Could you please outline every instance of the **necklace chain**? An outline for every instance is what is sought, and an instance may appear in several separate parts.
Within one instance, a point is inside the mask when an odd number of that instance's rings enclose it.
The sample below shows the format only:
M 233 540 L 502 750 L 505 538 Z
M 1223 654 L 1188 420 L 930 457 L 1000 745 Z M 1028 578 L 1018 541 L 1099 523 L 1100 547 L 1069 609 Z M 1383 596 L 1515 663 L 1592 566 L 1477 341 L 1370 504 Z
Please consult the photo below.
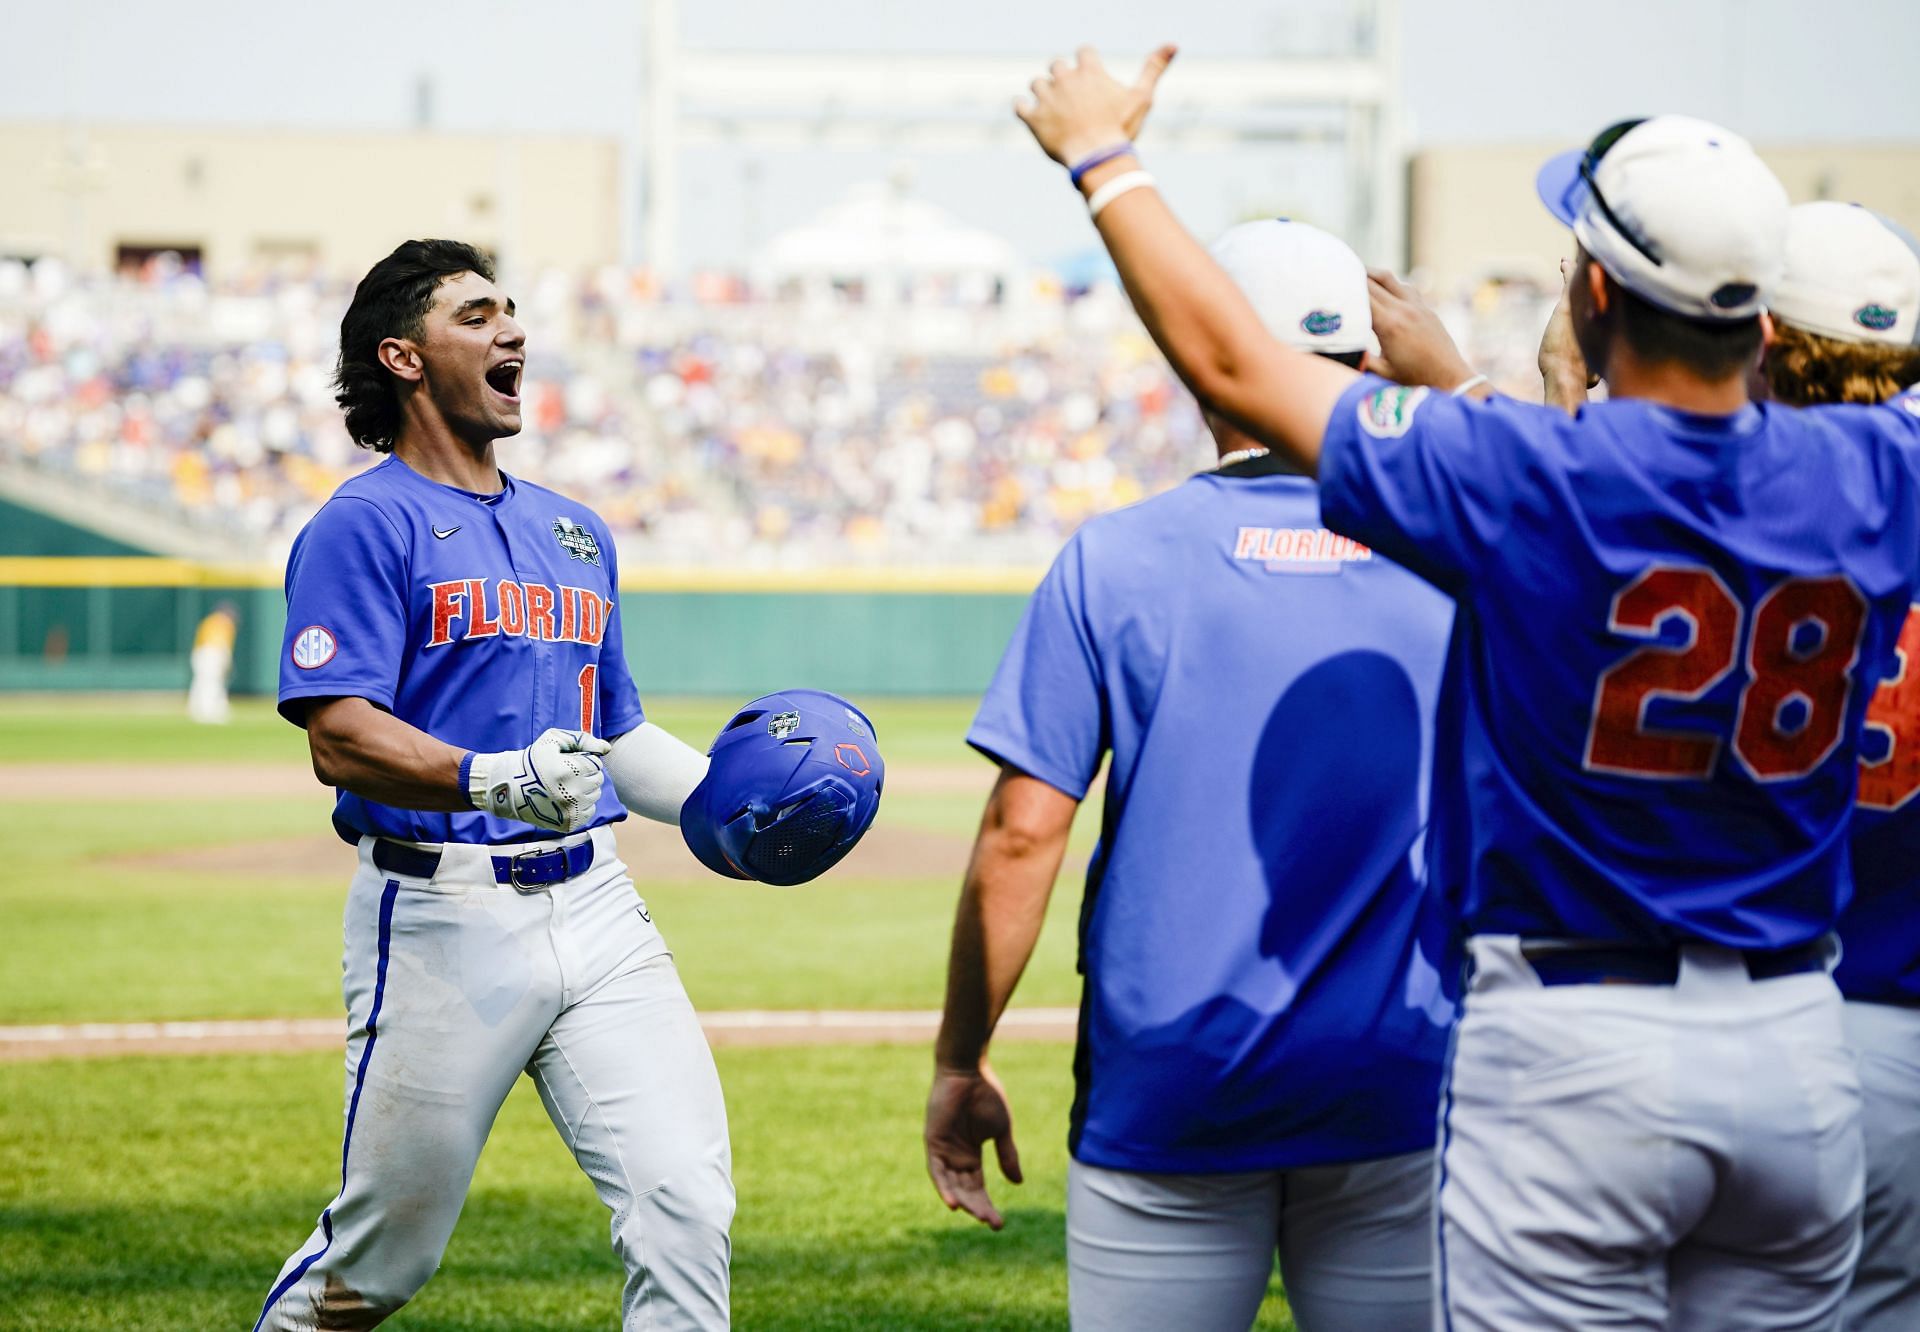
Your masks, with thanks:
M 1268 455 L 1271 450 L 1263 446 L 1255 446 L 1233 451 L 1221 456 L 1218 461 L 1216 470 L 1223 470 L 1232 466 Z

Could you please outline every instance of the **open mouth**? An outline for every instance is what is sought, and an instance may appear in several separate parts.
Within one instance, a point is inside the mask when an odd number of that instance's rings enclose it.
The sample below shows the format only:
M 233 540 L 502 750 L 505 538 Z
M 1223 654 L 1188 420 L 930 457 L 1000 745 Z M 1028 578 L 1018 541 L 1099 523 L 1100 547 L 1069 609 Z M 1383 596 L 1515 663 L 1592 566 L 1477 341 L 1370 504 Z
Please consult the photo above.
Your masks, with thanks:
M 511 402 L 518 402 L 519 387 L 524 365 L 523 361 L 516 359 L 499 363 L 487 371 L 485 377 L 487 383 L 497 394 Z

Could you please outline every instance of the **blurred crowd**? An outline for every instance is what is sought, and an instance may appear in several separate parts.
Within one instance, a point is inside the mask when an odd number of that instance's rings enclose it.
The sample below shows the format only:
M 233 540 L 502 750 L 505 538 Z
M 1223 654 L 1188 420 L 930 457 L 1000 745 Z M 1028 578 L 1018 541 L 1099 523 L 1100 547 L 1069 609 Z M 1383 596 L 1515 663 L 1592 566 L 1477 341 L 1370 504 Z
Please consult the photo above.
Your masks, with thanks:
M 879 321 L 800 306 L 666 303 L 610 274 L 537 278 L 520 307 L 529 335 L 523 434 L 501 447 L 503 469 L 591 500 L 614 528 L 627 563 L 698 565 L 1040 563 L 1085 518 L 1161 491 L 1210 464 L 1211 445 L 1194 405 L 1111 288 L 1060 296 L 1013 327 L 985 310 L 957 336 L 917 338 L 918 322 L 954 313 L 903 307 Z M 137 275 L 80 281 L 45 261 L 31 269 L 0 260 L 0 464 L 130 498 L 195 530 L 228 539 L 239 558 L 276 558 L 342 478 L 378 460 L 346 436 L 330 384 L 338 319 L 351 290 L 325 281 L 274 279 L 219 289 L 161 261 Z M 1467 352 L 1510 392 L 1539 397 L 1530 350 L 1552 302 L 1525 283 L 1488 283 L 1439 303 Z

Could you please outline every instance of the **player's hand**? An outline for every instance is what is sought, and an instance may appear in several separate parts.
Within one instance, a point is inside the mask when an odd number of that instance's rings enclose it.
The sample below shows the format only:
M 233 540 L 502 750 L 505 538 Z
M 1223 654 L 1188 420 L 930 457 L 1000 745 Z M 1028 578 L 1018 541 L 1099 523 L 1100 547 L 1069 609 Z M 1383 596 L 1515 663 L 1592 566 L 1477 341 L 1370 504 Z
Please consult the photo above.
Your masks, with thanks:
M 1542 377 L 1545 403 L 1573 412 L 1586 403 L 1588 390 L 1598 384 L 1598 377 L 1591 374 L 1574 332 L 1568 296 L 1573 270 L 1572 261 L 1561 259 L 1562 291 L 1543 332 L 1538 354 L 1538 367 Z
M 937 1068 L 927 1104 L 924 1137 L 929 1174 L 942 1200 L 952 1210 L 963 1210 L 998 1232 L 1005 1222 L 988 1194 L 982 1155 L 983 1142 L 993 1139 L 1001 1172 L 1011 1184 L 1020 1184 L 1023 1178 L 1012 1134 L 1010 1105 L 998 1080 L 983 1060 L 978 1069 Z
M 1031 85 L 1032 100 L 1015 100 L 1015 114 L 1026 124 L 1044 151 L 1057 162 L 1070 166 L 1101 149 L 1133 139 L 1143 127 L 1159 79 L 1178 50 L 1171 44 L 1159 47 L 1147 60 L 1133 84 L 1123 84 L 1107 71 L 1092 47 L 1081 46 L 1074 61 L 1056 60 Z
M 475 807 L 491 814 L 559 832 L 573 832 L 591 821 L 606 774 L 602 757 L 612 748 L 607 741 L 580 731 L 551 728 L 523 750 L 475 754 L 469 770 L 468 795 Z
M 1387 270 L 1369 269 L 1368 282 L 1373 327 L 1383 352 L 1368 368 L 1407 386 L 1425 386 L 1450 392 L 1475 374 L 1436 314 L 1413 289 Z

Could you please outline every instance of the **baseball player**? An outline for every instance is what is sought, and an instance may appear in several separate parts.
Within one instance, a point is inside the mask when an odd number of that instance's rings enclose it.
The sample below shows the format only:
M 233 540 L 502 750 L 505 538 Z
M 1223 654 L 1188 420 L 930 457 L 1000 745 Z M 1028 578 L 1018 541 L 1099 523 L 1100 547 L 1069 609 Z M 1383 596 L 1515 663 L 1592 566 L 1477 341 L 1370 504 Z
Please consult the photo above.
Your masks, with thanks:
M 297 538 L 285 576 L 289 612 L 278 699 L 281 713 L 307 730 L 316 776 L 340 790 L 332 824 L 360 853 L 345 912 L 344 994 L 349 1015 L 340 1190 L 273 1283 L 255 1329 L 371 1328 L 408 1301 L 436 1269 L 499 1105 L 523 1070 L 612 1215 L 612 1242 L 625 1267 L 623 1327 L 713 1329 L 728 1325 L 729 1227 L 734 1205 L 725 1110 L 713 1061 L 668 950 L 616 853 L 610 826 L 629 809 L 671 823 L 706 770 L 706 759 L 645 720 L 623 653 L 615 550 L 605 526 L 587 507 L 498 470 L 494 443 L 519 431 L 525 336 L 485 257 L 467 245 L 441 240 L 405 242 L 362 279 L 341 325 L 338 395 L 355 440 L 391 456 L 343 484 Z
M 1071 1130 L 1066 1240 L 1075 1328 L 1245 1332 L 1259 1309 L 1277 1253 L 1293 1313 L 1303 1331 L 1390 1332 L 1424 1326 L 1431 1303 L 1431 1157 L 1452 979 L 1443 919 L 1423 910 L 1417 848 L 1424 826 L 1434 707 L 1452 619 L 1450 601 L 1410 573 L 1320 526 L 1314 483 L 1217 418 L 1220 465 L 1164 495 L 1086 524 L 1072 537 L 1030 603 L 967 738 L 1000 765 L 960 902 L 925 1135 L 930 1173 L 944 1201 L 1000 1228 L 981 1170 L 982 1141 L 994 1137 L 1004 1174 L 1019 1181 L 1009 1106 L 984 1057 L 992 1029 L 1032 951 L 1077 804 L 1110 752 L 1105 821 L 1081 910 L 1080 968 L 1085 978 Z M 1364 362 L 1370 329 L 1367 273 L 1345 244 L 1311 226 L 1269 219 L 1231 229 L 1213 249 L 1278 339 L 1354 367 Z
M 1898 669 L 1877 690 L 1867 711 L 1852 851 L 1855 897 L 1839 926 L 1843 957 L 1833 976 L 1846 1000 L 1843 1019 L 1862 1085 L 1866 1178 L 1862 1249 L 1842 1321 L 1849 1332 L 1901 1332 L 1920 1327 L 1920 870 L 1920 699 L 1912 673 L 1920 662 L 1920 607 L 1914 608 L 1901 631 Z M 1762 367 L 1772 399 L 1792 405 L 1887 402 L 1920 380 L 1920 258 L 1911 239 L 1863 207 L 1819 201 L 1795 207 L 1788 216 L 1784 277 L 1770 309 L 1777 330 Z M 1920 411 L 1920 400 L 1907 399 L 1908 410 Z
M 1019 111 L 1051 157 L 1075 165 L 1120 148 L 1079 178 L 1104 239 L 1147 326 L 1203 402 L 1319 477 L 1326 525 L 1404 563 L 1456 597 L 1458 626 L 1440 713 L 1430 874 L 1468 936 L 1470 975 L 1442 1104 L 1436 1322 L 1451 1328 L 1832 1328 L 1858 1252 L 1862 1181 L 1859 1092 L 1831 976 L 1832 930 L 1848 897 L 1847 844 L 1863 714 L 1889 664 L 1920 565 L 1920 418 L 1897 408 L 1768 409 L 1748 401 L 1747 373 L 1765 338 L 1764 305 L 1781 277 L 1786 195 L 1745 142 L 1720 127 L 1676 116 L 1620 124 L 1542 169 L 1541 193 L 1580 241 L 1570 313 L 1580 344 L 1612 396 L 1572 418 L 1549 406 L 1456 397 L 1485 391 L 1455 353 L 1381 342 L 1401 386 L 1299 354 L 1266 334 L 1245 299 L 1177 223 L 1120 133 L 1152 84 L 1120 85 L 1089 52 L 1053 67 Z
M 223 600 L 198 623 L 194 634 L 189 658 L 190 678 L 188 694 L 188 716 L 196 723 L 218 725 L 227 723 L 230 717 L 230 702 L 228 689 L 238 625 L 237 610 L 232 602 Z

